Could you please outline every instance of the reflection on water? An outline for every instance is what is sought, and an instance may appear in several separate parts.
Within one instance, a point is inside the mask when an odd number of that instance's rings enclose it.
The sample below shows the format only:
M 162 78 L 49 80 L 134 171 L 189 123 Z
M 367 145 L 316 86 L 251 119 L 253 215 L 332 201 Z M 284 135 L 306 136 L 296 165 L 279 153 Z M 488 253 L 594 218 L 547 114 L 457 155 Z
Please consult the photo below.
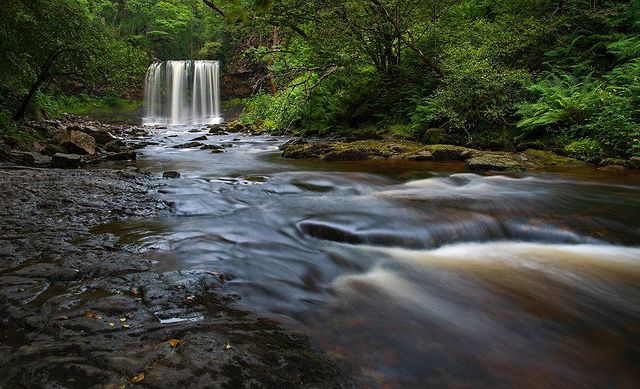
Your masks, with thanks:
M 640 245 L 640 176 L 602 176 L 588 169 L 567 175 L 541 173 L 515 176 L 470 174 L 461 163 L 427 163 L 392 161 L 372 161 L 341 163 L 282 160 L 277 149 L 283 138 L 222 136 L 210 137 L 209 143 L 232 142 L 224 154 L 212 154 L 204 150 L 176 150 L 170 146 L 198 135 L 176 128 L 157 135 L 161 144 L 147 148 L 141 166 L 156 173 L 168 169 L 180 170 L 184 178 L 168 182 L 158 195 L 176 205 L 176 215 L 160 219 L 104 226 L 97 231 L 115 233 L 158 260 L 158 271 L 188 270 L 224 273 L 227 291 L 242 297 L 238 303 L 312 335 L 312 341 L 357 376 L 364 387 L 479 386 L 558 386 L 565 385 L 635 387 L 640 385 Z

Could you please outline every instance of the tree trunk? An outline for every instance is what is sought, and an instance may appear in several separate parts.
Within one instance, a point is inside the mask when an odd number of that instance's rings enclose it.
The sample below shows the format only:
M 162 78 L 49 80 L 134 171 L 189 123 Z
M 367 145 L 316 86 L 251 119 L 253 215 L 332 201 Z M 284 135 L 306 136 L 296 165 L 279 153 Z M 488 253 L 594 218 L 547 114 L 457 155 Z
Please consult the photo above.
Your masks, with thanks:
M 57 48 L 50 52 L 42 66 L 39 75 L 32 85 L 27 95 L 23 99 L 20 107 L 16 113 L 15 113 L 12 118 L 15 122 L 23 119 L 30 104 L 34 96 L 40 88 L 51 76 L 50 71 L 54 64 L 58 56 L 67 51 L 72 51 L 69 49 Z

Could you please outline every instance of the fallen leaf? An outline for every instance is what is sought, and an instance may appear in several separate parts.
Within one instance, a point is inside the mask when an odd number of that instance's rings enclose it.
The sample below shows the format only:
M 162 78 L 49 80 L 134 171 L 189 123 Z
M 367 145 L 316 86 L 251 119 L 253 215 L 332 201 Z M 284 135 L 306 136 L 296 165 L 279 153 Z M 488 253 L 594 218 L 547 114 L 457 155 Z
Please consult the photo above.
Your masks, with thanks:
M 224 348 L 224 350 L 229 350 L 233 348 L 233 347 L 228 341 Z
M 96 314 L 95 313 L 95 312 L 88 310 L 84 312 L 84 316 L 87 318 L 94 318 Z
M 122 324 L 123 329 L 124 328 L 128 328 L 127 329 L 131 327 L 130 325 L 126 324 Z
M 67 320 L 70 318 L 67 316 L 61 316 L 57 319 L 62 320 Z
M 127 387 L 125 386 L 127 385 L 123 384 L 119 386 L 118 389 L 124 389 Z
M 124 317 L 120 317 L 122 318 L 119 318 L 120 323 L 121 322 L 125 322 L 127 319 Z
M 99 320 L 101 320 L 103 317 L 100 315 L 94 315 L 94 319 Z
M 114 327 L 115 325 L 115 323 L 110 321 L 109 324 L 110 327 Z
M 132 295 L 137 296 L 139 292 L 137 291 L 139 290 L 135 287 L 130 290 L 130 291 Z
M 191 301 L 195 299 L 195 296 L 191 295 L 190 295 L 185 298 L 190 301 Z
M 181 340 L 177 339 L 171 339 L 168 341 L 169 345 L 173 348 L 176 348 L 181 342 Z
M 132 378 L 131 381 L 132 384 L 136 384 L 140 383 L 144 380 L 145 376 L 144 372 L 142 372 Z

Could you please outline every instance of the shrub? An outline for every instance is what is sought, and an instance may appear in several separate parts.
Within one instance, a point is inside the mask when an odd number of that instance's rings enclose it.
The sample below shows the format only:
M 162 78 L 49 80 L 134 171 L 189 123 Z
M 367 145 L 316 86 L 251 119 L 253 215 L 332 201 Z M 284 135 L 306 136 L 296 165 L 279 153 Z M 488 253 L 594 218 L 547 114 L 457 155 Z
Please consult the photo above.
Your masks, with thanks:
M 575 141 L 566 146 L 564 150 L 566 154 L 575 158 L 585 161 L 589 162 L 594 163 L 600 162 L 604 156 L 604 152 L 598 141 L 591 139 L 580 139 L 582 140 Z

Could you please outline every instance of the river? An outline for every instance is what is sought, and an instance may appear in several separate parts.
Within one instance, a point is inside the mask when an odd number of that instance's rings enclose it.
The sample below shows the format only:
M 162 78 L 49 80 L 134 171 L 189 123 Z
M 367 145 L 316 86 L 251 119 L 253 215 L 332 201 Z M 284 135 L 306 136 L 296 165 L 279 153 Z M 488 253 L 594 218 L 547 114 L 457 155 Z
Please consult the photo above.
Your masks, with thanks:
M 172 148 L 202 134 L 187 132 L 194 127 L 174 127 L 153 131 L 157 144 L 145 148 L 137 166 L 159 175 L 166 170 L 178 170 L 183 177 L 167 181 L 157 196 L 175 205 L 174 215 L 155 219 L 112 224 L 100 228 L 101 232 L 115 232 L 123 242 L 156 261 L 157 271 L 216 272 L 225 275 L 224 293 L 232 295 L 240 306 L 267 316 L 294 330 L 309 334 L 314 345 L 332 358 L 364 387 L 394 388 L 435 386 L 514 387 L 559 387 L 565 385 L 595 387 L 640 387 L 640 176 L 584 170 L 564 173 L 480 174 L 467 172 L 463 163 L 387 161 L 339 162 L 283 160 L 277 147 L 287 138 L 233 134 L 210 137 L 205 143 L 233 145 L 214 155 L 208 150 Z

